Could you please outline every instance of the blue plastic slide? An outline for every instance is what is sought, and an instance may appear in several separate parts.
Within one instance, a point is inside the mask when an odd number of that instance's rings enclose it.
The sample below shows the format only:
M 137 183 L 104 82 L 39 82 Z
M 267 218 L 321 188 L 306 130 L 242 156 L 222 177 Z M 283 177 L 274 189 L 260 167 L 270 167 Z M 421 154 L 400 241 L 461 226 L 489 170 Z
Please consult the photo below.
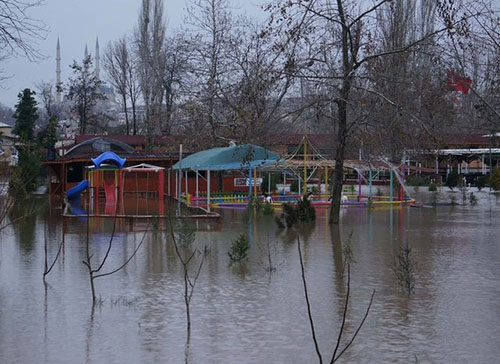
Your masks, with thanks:
M 71 214 L 74 215 L 84 216 L 87 215 L 87 211 L 86 211 L 82 208 L 81 207 L 81 202 L 78 200 L 69 200 L 69 203 L 71 207 Z
M 92 161 L 96 167 L 97 168 L 99 168 L 102 163 L 107 161 L 110 162 L 114 162 L 119 168 L 123 168 L 124 165 L 126 161 L 126 159 L 120 158 L 117 154 L 113 153 L 115 152 L 107 151 L 95 158 L 91 158 Z
M 81 192 L 89 187 L 89 184 L 88 180 L 83 180 L 74 187 L 68 190 L 66 193 L 68 200 L 79 200 Z

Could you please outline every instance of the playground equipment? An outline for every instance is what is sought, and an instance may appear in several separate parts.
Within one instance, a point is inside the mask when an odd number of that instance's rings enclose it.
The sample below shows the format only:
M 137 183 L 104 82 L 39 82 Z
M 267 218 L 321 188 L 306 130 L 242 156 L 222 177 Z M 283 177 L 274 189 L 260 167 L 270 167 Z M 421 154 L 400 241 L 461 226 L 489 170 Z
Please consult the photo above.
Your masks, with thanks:
M 103 162 L 111 162 L 117 164 L 118 168 L 122 168 L 126 160 L 121 158 L 113 152 L 108 151 L 103 153 L 95 158 L 90 158 L 94 165 L 94 168 L 99 168 Z M 89 188 L 89 180 L 84 180 L 79 182 L 76 186 L 67 191 L 66 194 L 68 200 L 80 200 L 80 196 L 83 191 Z
M 88 180 L 84 180 L 80 182 L 75 186 L 67 191 L 66 194 L 67 198 L 71 201 L 78 200 L 79 202 L 81 193 L 89 187 L 89 185 Z
M 109 151 L 107 151 L 95 158 L 91 158 L 91 160 L 96 168 L 100 167 L 102 163 L 107 162 L 111 162 L 117 165 L 119 169 L 123 168 L 124 165 L 127 159 L 123 159 L 113 152 Z
M 73 211 L 78 211 L 81 215 L 81 196 L 83 192 L 88 191 L 87 200 L 90 215 L 100 215 L 100 207 L 104 202 L 104 215 L 130 215 L 131 210 L 133 215 L 164 215 L 164 168 L 142 163 L 138 165 L 124 168 L 126 160 L 109 151 L 91 159 L 93 165 L 86 167 L 85 174 L 87 178 L 66 192 L 67 199 L 71 206 Z M 157 178 L 150 178 L 151 174 L 156 174 Z
M 256 185 L 254 177 L 257 170 L 276 163 L 279 157 L 279 155 L 259 146 L 250 144 L 232 145 L 228 147 L 214 148 L 193 154 L 184 159 L 182 159 L 172 167 L 172 171 L 177 172 L 175 180 L 175 194 L 171 194 L 180 201 L 185 196 L 188 203 L 195 201 L 199 207 L 201 201 L 205 201 L 209 212 L 212 204 L 211 197 L 213 186 L 212 181 L 211 172 L 216 171 L 248 171 L 249 178 L 242 178 L 244 181 L 244 187 L 248 186 L 248 190 L 249 198 L 253 193 L 256 197 Z M 189 191 L 187 180 L 188 172 L 194 172 L 196 177 L 196 186 L 195 191 Z M 205 186 L 205 198 L 200 199 L 200 178 Z M 182 183 L 183 173 L 185 176 L 185 188 Z M 205 172 L 203 176 L 200 172 Z M 192 193 L 194 196 L 191 200 Z
M 81 193 L 88 188 L 89 184 L 87 180 L 83 180 L 75 186 L 66 192 L 67 202 L 69 206 L 70 210 L 73 215 L 86 215 L 86 211 L 81 208 Z
M 200 195 L 197 186 L 195 194 L 189 193 L 186 178 L 185 201 L 194 205 L 225 207 L 237 207 L 246 206 L 251 199 L 259 199 L 263 196 L 258 196 L 255 181 L 264 174 L 268 172 L 268 191 L 270 191 L 271 175 L 278 173 L 283 176 L 283 187 L 291 179 L 298 183 L 298 193 L 272 194 L 273 205 L 278 206 L 284 203 L 295 203 L 304 195 L 311 192 L 311 189 L 316 190 L 310 198 L 312 205 L 327 207 L 331 205 L 331 198 L 329 188 L 329 173 L 335 169 L 335 161 L 327 159 L 316 149 L 307 136 L 304 136 L 294 152 L 270 163 L 260 164 L 258 168 L 248 168 L 248 193 L 233 193 L 215 194 L 208 186 L 206 195 Z M 357 180 L 349 179 L 352 186 L 351 193 L 344 191 L 341 201 L 341 206 L 348 207 L 361 207 L 392 206 L 406 205 L 414 202 L 405 184 L 404 177 L 404 165 L 398 166 L 393 165 L 386 160 L 381 160 L 368 162 L 353 160 L 349 160 L 344 163 L 344 169 L 355 173 Z M 389 192 L 387 196 L 379 196 L 373 193 L 373 185 L 376 180 L 380 183 L 390 183 Z M 209 170 L 219 170 L 220 163 L 211 166 L 208 160 L 203 160 L 203 167 L 199 170 Z M 173 168 L 185 169 L 187 165 L 196 171 L 197 175 L 196 187 L 198 184 L 198 174 L 197 169 L 192 167 L 188 156 L 180 168 L 180 163 Z M 400 185 L 398 197 L 394 195 L 396 183 Z M 368 187 L 368 193 L 362 193 L 362 184 Z M 241 165 L 239 170 L 246 170 Z M 357 183 L 357 194 L 354 188 Z M 384 180 L 379 179 L 382 175 Z M 266 187 L 262 186 L 261 190 Z

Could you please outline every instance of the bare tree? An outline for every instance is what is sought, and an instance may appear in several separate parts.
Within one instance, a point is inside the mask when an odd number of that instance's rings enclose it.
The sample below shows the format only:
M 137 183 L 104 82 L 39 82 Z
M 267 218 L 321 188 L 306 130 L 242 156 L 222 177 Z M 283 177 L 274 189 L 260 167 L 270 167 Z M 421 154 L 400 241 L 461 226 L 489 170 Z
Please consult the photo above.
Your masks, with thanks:
M 64 244 L 65 240 L 64 239 L 64 231 L 56 254 L 51 264 L 49 266 L 48 257 L 48 248 L 47 227 L 47 222 L 45 219 L 44 230 L 44 266 L 43 279 L 45 283 L 46 281 L 46 277 L 51 271 L 55 265 L 62 251 Z
M 23 56 L 27 58 L 31 61 L 39 60 L 42 56 L 37 49 L 37 41 L 43 40 L 47 31 L 45 24 L 41 21 L 34 18 L 30 15 L 32 9 L 40 6 L 44 4 L 44 0 L 0 0 L 0 61 L 8 58 L 12 56 Z
M 60 111 L 58 105 L 56 104 L 54 90 L 54 86 L 51 82 L 45 81 L 41 81 L 35 84 L 37 90 L 37 95 L 40 102 L 46 115 L 46 119 L 49 120 L 54 117 L 57 117 Z
M 137 63 L 140 87 L 145 108 L 146 134 L 150 145 L 154 136 L 159 136 L 161 129 L 161 125 L 162 107 L 164 95 L 163 85 L 165 70 L 165 34 L 166 30 L 163 18 L 163 0 L 143 0 L 142 3 L 139 17 L 138 26 L 135 32 L 135 40 Z
M 202 107 L 201 109 L 203 117 L 208 125 L 213 143 L 217 142 L 219 129 L 221 125 L 221 119 L 217 112 L 217 104 L 218 88 L 217 81 L 220 76 L 225 70 L 224 63 L 226 59 L 226 47 L 229 34 L 233 26 L 233 21 L 229 10 L 229 4 L 227 0 L 191 0 L 188 4 L 188 22 L 196 28 L 198 37 L 196 46 L 196 60 L 195 73 L 198 77 L 198 83 L 202 80 L 202 88 L 198 91 Z
M 129 98 L 132 110 L 132 121 L 133 135 L 136 135 L 138 130 L 138 125 L 137 104 L 140 94 L 140 89 L 138 76 L 137 71 L 137 59 L 133 53 L 129 49 L 129 54 L 132 59 L 128 68 L 127 86 L 128 98 Z
M 368 63 L 363 71 L 364 83 L 358 82 L 354 85 L 358 97 L 362 99 L 361 113 L 365 114 L 364 125 L 359 125 L 357 136 L 362 142 L 365 156 L 370 157 L 386 156 L 394 160 L 400 159 L 406 149 L 418 150 L 428 148 L 439 143 L 439 137 L 456 122 L 449 96 L 443 87 L 446 83 L 444 68 L 439 61 L 442 57 L 444 42 L 437 38 L 428 38 L 410 49 L 375 59 Z M 381 53 L 400 48 L 434 32 L 437 21 L 437 3 L 433 1 L 411 1 L 401 0 L 379 8 L 376 13 L 376 29 L 381 36 L 372 41 L 371 47 L 377 52 Z
M 95 118 L 94 109 L 99 100 L 103 100 L 104 98 L 100 91 L 101 82 L 93 70 L 91 57 L 87 56 L 83 61 L 81 65 L 74 61 L 71 67 L 74 74 L 74 78 L 70 78 L 69 83 L 69 88 L 67 98 L 73 102 L 71 109 L 79 117 L 80 130 L 80 134 L 84 134 L 88 131 L 88 127 L 91 122 L 96 122 Z
M 292 56 L 274 48 L 273 41 L 268 37 L 262 37 L 262 31 L 259 27 L 247 22 L 246 26 L 232 32 L 232 36 L 227 41 L 227 57 L 230 65 L 226 72 L 220 76 L 218 81 L 220 98 L 227 111 L 225 117 L 226 121 L 225 136 L 242 142 L 260 142 L 259 139 L 274 131 L 277 132 L 283 125 L 278 122 L 283 118 L 283 113 L 280 107 L 292 84 L 293 78 L 290 74 Z
M 330 222 L 339 224 L 340 201 L 342 189 L 344 163 L 349 138 L 356 129 L 357 123 L 353 110 L 357 105 L 353 102 L 356 98 L 355 87 L 359 84 L 363 84 L 363 71 L 367 64 L 379 58 L 409 51 L 424 42 L 451 28 L 458 28 L 465 20 L 448 21 L 443 17 L 442 26 L 411 41 L 381 52 L 371 46 L 375 25 L 374 16 L 379 8 L 390 5 L 390 0 L 381 0 L 374 2 L 365 1 L 355 4 L 345 0 L 327 1 L 279 1 L 269 6 L 272 16 L 270 23 L 274 29 L 286 33 L 299 34 L 297 39 L 307 51 L 304 56 L 311 62 L 304 62 L 308 67 L 302 67 L 303 76 L 311 80 L 315 80 L 328 92 L 323 93 L 325 100 L 335 112 L 329 115 L 329 121 L 335 131 L 335 168 L 333 174 L 332 192 L 333 196 L 331 205 Z
M 14 123 L 14 117 L 13 119 L 14 112 L 15 111 L 11 108 L 4 105 L 0 103 L 0 122 L 2 122 L 6 123 L 10 125 Z
M 451 43 L 448 56 L 448 67 L 463 76 L 469 76 L 472 81 L 470 90 L 473 97 L 469 97 L 470 103 L 463 102 L 459 106 L 465 115 L 463 125 L 492 133 L 500 128 L 500 104 L 497 99 L 500 94 L 499 64 L 500 54 L 500 45 L 498 28 L 500 22 L 498 6 L 495 1 L 486 0 L 472 1 L 452 2 L 449 6 L 454 10 L 450 15 L 450 21 L 464 17 L 468 19 L 468 28 L 463 32 L 448 32 Z M 477 119 L 471 126 L 471 120 Z
M 165 50 L 166 48 L 165 66 L 165 70 L 163 82 L 163 87 L 165 94 L 165 103 L 163 120 L 162 125 L 162 134 L 171 134 L 174 123 L 173 117 L 178 105 L 179 100 L 188 93 L 188 85 L 187 81 L 188 75 L 191 71 L 191 61 L 194 51 L 186 33 L 182 32 L 177 32 L 174 36 L 166 38 Z
M 197 249 L 181 251 L 175 235 L 171 217 L 169 214 L 169 226 L 172 240 L 176 255 L 182 265 L 184 285 L 184 300 L 186 312 L 187 328 L 187 340 L 188 344 L 191 332 L 191 316 L 190 305 L 196 284 L 208 253 L 208 249 L 205 245 L 203 252 Z M 198 265 L 193 274 L 190 274 L 189 267 L 193 260 L 196 256 L 200 256 Z
M 349 305 L 350 293 L 350 268 L 352 256 L 344 256 L 345 264 L 344 269 L 347 270 L 347 289 L 345 297 L 345 303 L 343 311 L 341 325 L 332 355 L 329 363 L 334 363 L 347 351 L 354 341 L 359 333 L 367 318 L 372 304 L 375 293 L 375 290 L 373 290 L 365 313 L 359 325 L 351 337 L 343 347 L 341 348 L 342 339 L 345 334 L 345 327 Z M 297 235 L 297 246 L 299 255 L 302 279 L 307 308 L 309 323 L 310 324 L 312 337 L 319 363 L 323 364 L 323 357 L 318 342 L 313 319 L 311 303 L 310 302 L 304 264 L 302 256 L 301 245 L 299 237 Z
M 128 106 L 128 100 L 130 99 L 132 106 L 133 130 L 133 134 L 136 135 L 136 115 L 135 111 L 138 92 L 138 88 L 136 82 L 136 78 L 132 56 L 127 42 L 127 38 L 123 37 L 109 44 L 104 55 L 104 67 L 108 74 L 110 82 L 117 91 L 121 98 L 126 124 L 126 130 L 127 136 L 130 132 Z
M 9 226 L 13 223 L 9 218 L 9 216 L 14 207 L 16 203 L 16 199 L 11 195 L 9 195 L 8 190 L 8 183 L 5 182 L 4 179 L 7 176 L 0 176 L 2 179 L 2 183 L 0 186 L 0 233 Z
M 93 264 L 91 259 L 95 257 L 91 250 L 91 245 L 90 226 L 89 221 L 90 217 L 87 215 L 86 244 L 86 253 L 85 258 L 82 262 L 88 269 L 92 300 L 92 308 L 96 305 L 95 279 L 111 275 L 121 270 L 133 259 L 145 240 L 145 238 L 149 230 L 149 226 L 144 233 L 141 240 L 132 253 L 120 266 L 110 271 L 103 273 L 99 273 L 104 267 L 111 251 L 115 235 L 116 223 L 116 214 L 113 220 L 113 227 L 106 252 L 100 261 L 96 268 Z
M 20 197 L 25 197 L 15 193 L 20 188 L 16 185 L 19 180 L 26 184 L 29 184 L 33 182 L 34 175 L 31 170 L 26 170 L 22 171 L 16 168 L 14 173 L 16 181 L 13 181 L 9 171 L 2 168 L 0 171 L 0 233 L 10 226 L 34 214 L 38 211 L 38 207 L 33 202 L 20 204 Z M 7 182 L 10 176 L 11 181 Z

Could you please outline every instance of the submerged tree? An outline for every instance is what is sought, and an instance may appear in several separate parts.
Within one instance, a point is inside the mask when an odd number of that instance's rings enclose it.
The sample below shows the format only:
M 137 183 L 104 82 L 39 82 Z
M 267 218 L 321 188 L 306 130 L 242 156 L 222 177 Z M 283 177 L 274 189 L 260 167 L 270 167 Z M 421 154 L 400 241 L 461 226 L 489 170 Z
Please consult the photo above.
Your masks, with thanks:
M 343 311 L 340 329 L 331 358 L 328 363 L 333 363 L 340 359 L 353 343 L 359 333 L 367 318 L 372 304 L 375 293 L 373 289 L 366 311 L 357 328 L 351 337 L 342 348 L 340 346 L 345 333 L 348 311 L 350 295 L 350 272 L 352 260 L 352 252 L 348 244 L 344 249 L 344 266 L 343 270 L 347 272 L 347 289 L 345 297 L 345 303 Z M 305 270 L 302 253 L 300 239 L 297 235 L 297 245 L 299 256 L 302 280 L 308 315 L 309 322 L 311 330 L 312 337 L 319 363 L 323 364 L 323 356 L 320 350 L 312 314 L 312 307 L 310 302 Z
M 489 180 L 490 187 L 496 192 L 500 191 L 500 170 L 499 168 L 495 168 Z
M 232 262 L 239 262 L 247 258 L 248 252 L 250 245 L 249 241 L 244 234 L 240 234 L 238 238 L 237 239 L 233 241 L 228 252 L 228 255 Z
M 189 343 L 191 332 L 191 310 L 190 306 L 194 291 L 204 264 L 205 260 L 209 253 L 207 246 L 204 247 L 203 251 L 196 249 L 189 249 L 189 245 L 194 241 L 194 231 L 186 230 L 186 226 L 181 224 L 181 229 L 179 236 L 183 247 L 180 247 L 176 237 L 173 226 L 170 214 L 168 219 L 171 239 L 174 246 L 175 253 L 182 266 L 183 272 L 184 293 L 183 293 L 186 312 L 187 334 L 187 343 Z M 190 272 L 190 265 L 194 262 L 196 257 L 199 257 L 198 265 L 193 272 Z
M 415 264 L 412 253 L 412 249 L 407 243 L 400 246 L 398 254 L 393 265 L 392 270 L 396 278 L 398 283 L 409 295 L 413 293 L 415 286 Z
M 116 224 L 117 216 L 114 217 L 112 232 L 108 244 L 107 249 L 103 257 L 99 260 L 97 265 L 94 265 L 92 258 L 98 259 L 92 251 L 91 244 L 90 224 L 89 222 L 90 218 L 87 214 L 86 243 L 86 250 L 85 259 L 81 262 L 87 267 L 91 291 L 92 303 L 92 308 L 97 304 L 95 285 L 95 279 L 105 277 L 116 273 L 123 269 L 135 256 L 145 240 L 146 236 L 149 231 L 149 226 L 144 233 L 139 243 L 129 257 L 127 257 L 121 265 L 114 269 L 104 273 L 100 273 L 105 266 L 111 251 L 115 237 Z
M 459 27 L 464 20 L 444 21 L 440 28 L 424 33 L 413 39 L 396 44 L 389 49 L 381 50 L 374 46 L 373 41 L 376 28 L 376 12 L 383 7 L 392 6 L 392 0 L 382 0 L 372 2 L 364 1 L 357 3 L 344 0 L 328 1 L 295 1 L 282 0 L 274 3 L 267 8 L 272 14 L 269 26 L 270 31 L 291 34 L 293 42 L 282 42 L 277 46 L 286 47 L 300 45 L 303 50 L 300 58 L 296 59 L 297 69 L 294 73 L 296 76 L 313 82 L 318 101 L 326 111 L 324 115 L 335 134 L 335 166 L 332 187 L 333 194 L 330 215 L 330 223 L 339 223 L 344 166 L 349 138 L 353 135 L 362 119 L 358 118 L 355 111 L 359 110 L 361 103 L 359 90 L 366 89 L 365 72 L 370 63 L 380 58 L 406 52 L 415 48 L 446 30 Z M 425 125 L 419 126 L 425 131 Z M 448 13 L 444 10 L 443 17 Z
M 44 230 L 44 264 L 43 279 L 45 284 L 47 275 L 51 272 L 57 261 L 62 251 L 63 246 L 65 241 L 64 240 L 64 230 L 63 232 L 61 240 L 56 254 L 52 261 L 53 262 L 49 264 L 48 255 L 48 248 L 47 227 L 47 222 L 45 219 Z

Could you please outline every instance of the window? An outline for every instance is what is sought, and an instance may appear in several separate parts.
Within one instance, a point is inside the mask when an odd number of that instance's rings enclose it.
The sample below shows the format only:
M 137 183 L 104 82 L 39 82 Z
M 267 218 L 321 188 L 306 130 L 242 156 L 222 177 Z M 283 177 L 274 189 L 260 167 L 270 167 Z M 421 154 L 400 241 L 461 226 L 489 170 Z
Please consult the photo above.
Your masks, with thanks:
M 68 166 L 67 173 L 67 182 L 80 182 L 83 178 L 83 167 L 82 163 L 73 163 Z

